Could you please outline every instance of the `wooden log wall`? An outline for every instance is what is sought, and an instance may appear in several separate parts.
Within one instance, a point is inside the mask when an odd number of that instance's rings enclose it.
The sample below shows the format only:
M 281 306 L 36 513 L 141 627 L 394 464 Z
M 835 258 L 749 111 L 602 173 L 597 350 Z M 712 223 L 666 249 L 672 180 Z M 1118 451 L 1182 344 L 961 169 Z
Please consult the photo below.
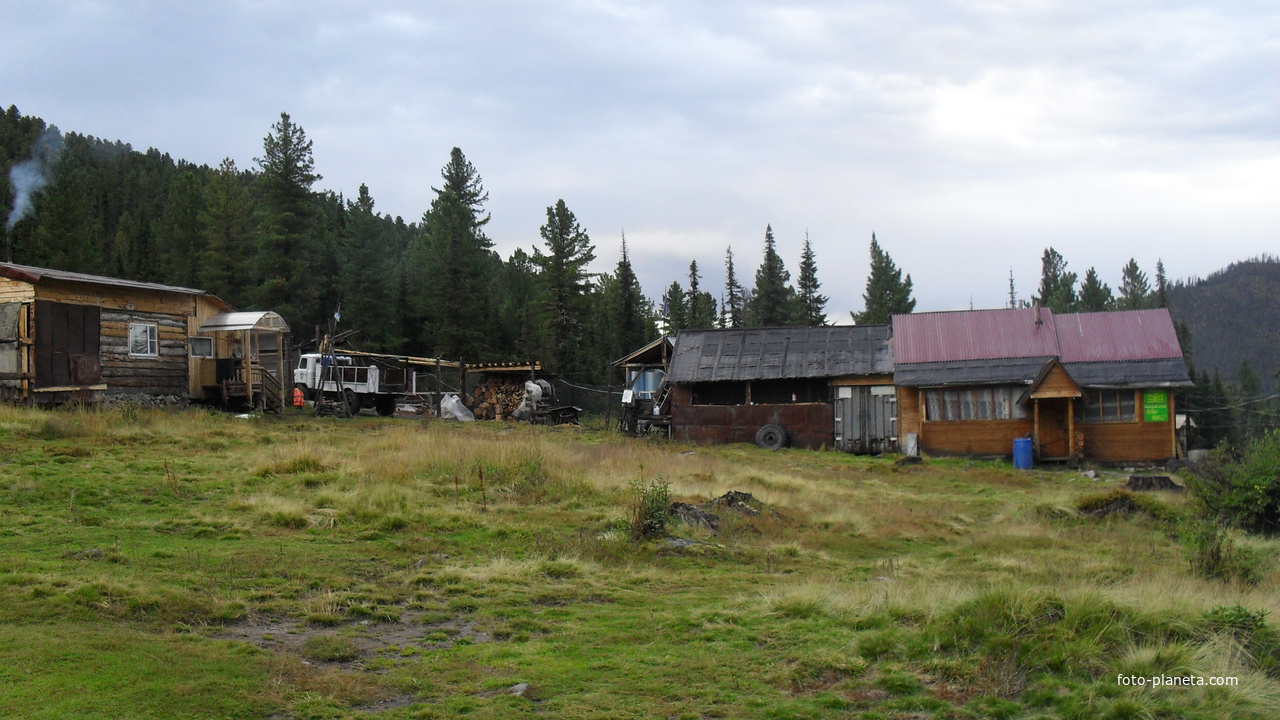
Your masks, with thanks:
M 111 394 L 177 395 L 188 397 L 188 358 L 186 317 L 139 311 L 109 311 L 104 309 L 102 313 L 101 346 L 101 364 L 103 381 Z M 130 323 L 148 323 L 157 325 L 158 357 L 131 357 L 129 350 L 129 327 Z

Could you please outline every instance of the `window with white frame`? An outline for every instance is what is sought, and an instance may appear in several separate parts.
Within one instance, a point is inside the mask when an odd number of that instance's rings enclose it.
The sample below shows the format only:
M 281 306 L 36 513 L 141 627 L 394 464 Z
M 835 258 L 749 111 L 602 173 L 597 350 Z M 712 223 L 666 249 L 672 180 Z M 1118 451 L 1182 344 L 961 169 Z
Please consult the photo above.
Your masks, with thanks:
M 214 358 L 213 337 L 193 336 L 189 339 L 190 357 L 195 358 Z
M 158 357 L 158 332 L 157 325 L 153 323 L 129 323 L 129 355 L 135 357 Z

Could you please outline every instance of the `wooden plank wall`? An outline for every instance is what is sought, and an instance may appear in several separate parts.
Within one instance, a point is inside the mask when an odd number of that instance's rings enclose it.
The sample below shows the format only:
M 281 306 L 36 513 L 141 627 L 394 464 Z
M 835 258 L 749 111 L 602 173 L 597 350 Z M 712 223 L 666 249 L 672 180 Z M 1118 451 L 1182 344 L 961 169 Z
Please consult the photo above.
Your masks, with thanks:
M 35 298 L 35 290 L 34 286 L 28 283 L 8 278 L 0 277 L 0 303 L 19 302 L 29 302 Z
M 809 403 L 750 405 L 691 405 L 691 390 L 685 386 L 677 386 L 672 389 L 671 401 L 672 415 L 672 433 L 675 438 L 700 444 L 751 443 L 760 427 L 770 423 L 779 425 L 787 431 L 792 447 L 815 449 L 834 447 L 834 409 L 832 403 Z
M 1137 392 L 1134 421 L 1097 423 L 1076 423 L 1076 429 L 1084 434 L 1084 458 L 1104 462 L 1160 462 L 1175 457 L 1174 394 L 1169 390 L 1169 420 L 1162 422 L 1147 422 L 1143 420 L 1144 411 L 1142 392 Z

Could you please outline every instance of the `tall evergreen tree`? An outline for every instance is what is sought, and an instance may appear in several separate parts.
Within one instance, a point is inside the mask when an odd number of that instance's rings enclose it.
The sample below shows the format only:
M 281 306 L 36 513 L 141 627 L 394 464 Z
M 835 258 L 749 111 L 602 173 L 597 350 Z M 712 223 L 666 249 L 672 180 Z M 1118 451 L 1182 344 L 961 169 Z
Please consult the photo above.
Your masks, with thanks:
M 385 222 L 375 211 L 375 203 L 366 184 L 360 184 L 356 200 L 347 202 L 346 223 L 338 239 L 337 259 L 342 308 L 346 327 L 360 329 L 359 344 L 369 350 L 386 351 L 402 349 L 403 340 L 399 335 L 395 301 L 397 276 L 395 270 L 401 260 L 399 244 L 392 225 Z
M 794 291 L 789 287 L 790 275 L 777 251 L 772 229 L 770 224 L 766 229 L 763 259 L 755 275 L 755 284 L 747 310 L 751 325 L 759 327 L 782 326 L 789 324 L 791 319 L 791 301 Z
M 700 289 L 700 276 L 695 259 L 690 265 L 689 272 L 689 289 L 685 297 L 687 309 L 686 314 L 686 327 L 696 329 L 712 328 L 716 322 L 716 302 L 713 296 L 709 293 Z
M 247 186 L 247 179 L 237 168 L 234 161 L 228 156 L 212 175 L 204 190 L 203 209 L 199 217 L 203 241 L 203 256 L 200 266 L 198 285 L 236 306 L 244 306 L 248 300 L 248 280 L 241 266 L 248 254 L 253 236 L 252 227 L 253 201 Z
M 1033 298 L 1033 302 L 1039 306 L 1048 308 L 1055 312 L 1070 312 L 1075 309 L 1077 302 L 1075 287 L 1077 277 L 1076 273 L 1067 271 L 1067 262 L 1053 247 L 1047 247 L 1042 256 L 1042 272 L 1038 295 Z
M 1014 309 L 1018 307 L 1015 287 L 1014 276 L 1012 267 L 1010 267 L 1008 290 L 1008 309 Z
M 894 314 L 910 314 L 914 309 L 916 302 L 911 296 L 912 290 L 912 281 L 909 274 L 904 278 L 901 271 L 886 252 L 881 249 L 873 232 L 870 247 L 870 271 L 863 296 L 865 309 L 854 317 L 858 325 L 890 323 Z
M 1105 283 L 1101 282 L 1095 268 L 1091 267 L 1086 272 L 1084 279 L 1081 283 L 1078 304 L 1078 309 L 1083 312 L 1101 312 L 1113 309 L 1114 301 L 1111 289 Z
M 732 249 L 730 245 L 726 251 L 726 267 L 725 298 L 722 306 L 723 326 L 731 328 L 737 328 L 742 326 L 745 322 L 743 289 L 737 278 L 734 265 Z
M 1252 437 L 1260 434 L 1266 429 L 1266 416 L 1267 404 L 1261 401 L 1262 395 L 1262 388 L 1260 380 L 1248 358 L 1242 360 L 1237 373 L 1237 383 L 1239 394 L 1240 415 L 1242 435 Z
M 198 284 L 200 264 L 204 244 L 200 224 L 200 215 L 203 209 L 203 184 L 194 171 L 186 168 L 170 183 L 165 199 L 161 216 L 157 221 L 153 232 L 156 244 L 165 261 L 157 276 L 147 278 L 167 283 L 190 287 Z
M 1157 259 L 1156 270 L 1155 307 L 1160 308 L 1168 308 L 1168 295 L 1169 283 L 1162 259 Z
M 829 298 L 819 292 L 820 286 L 817 276 L 816 257 L 812 249 L 808 232 L 806 231 L 798 272 L 797 289 L 798 312 L 796 319 L 799 324 L 810 327 L 826 325 L 825 307 Z
M 272 132 L 264 138 L 263 155 L 255 159 L 261 170 L 259 179 L 265 210 L 264 222 L 255 259 L 258 282 L 256 297 L 258 303 L 279 313 L 289 321 L 304 326 L 323 317 L 326 309 L 317 307 L 319 278 L 313 274 L 312 239 L 314 209 L 312 185 L 322 177 L 315 172 L 311 142 L 301 127 L 293 123 L 289 114 L 282 111 L 279 121 L 272 126 Z
M 1120 290 L 1120 296 L 1117 301 L 1117 307 L 1121 310 L 1134 310 L 1152 307 L 1152 293 L 1146 276 L 1139 267 L 1135 259 L 1131 258 L 1122 271 L 1122 280 Z
M 688 306 L 685 292 L 678 281 L 673 281 L 664 295 L 664 307 L 668 334 L 674 334 L 688 327 Z
M 418 286 L 414 306 L 423 333 L 419 342 L 438 357 L 472 359 L 486 356 L 493 323 L 488 291 L 494 266 L 490 250 L 492 243 L 482 230 L 491 217 L 482 208 L 488 197 L 478 172 L 456 146 L 441 173 L 444 182 L 440 188 L 433 188 L 436 196 L 423 216 L 418 240 L 413 249 L 411 286 Z
M 587 233 L 580 224 L 561 198 L 555 205 L 547 208 L 547 221 L 540 229 L 540 235 L 547 250 L 546 254 L 536 248 L 532 262 L 540 268 L 544 294 L 543 303 L 549 330 L 547 357 L 553 370 L 562 374 L 578 374 L 595 371 L 585 365 L 579 343 L 584 325 L 585 306 L 584 299 L 590 287 L 590 276 L 585 267 L 595 258 L 593 246 Z
M 646 315 L 644 298 L 641 287 L 630 262 L 626 240 L 624 232 L 621 243 L 621 254 L 613 275 L 613 292 L 609 309 L 614 332 L 610 335 L 616 339 L 612 351 L 607 355 L 610 361 L 640 348 L 648 339 L 651 333 L 649 329 L 650 323 Z

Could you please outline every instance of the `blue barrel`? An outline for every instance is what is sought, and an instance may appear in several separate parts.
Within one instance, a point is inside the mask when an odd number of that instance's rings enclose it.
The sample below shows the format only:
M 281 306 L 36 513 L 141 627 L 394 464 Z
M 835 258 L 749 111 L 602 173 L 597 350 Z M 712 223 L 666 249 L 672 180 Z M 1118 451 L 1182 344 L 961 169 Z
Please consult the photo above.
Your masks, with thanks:
M 1031 438 L 1016 438 L 1013 442 L 1013 461 L 1015 469 L 1030 469 L 1033 464 L 1033 444 Z

